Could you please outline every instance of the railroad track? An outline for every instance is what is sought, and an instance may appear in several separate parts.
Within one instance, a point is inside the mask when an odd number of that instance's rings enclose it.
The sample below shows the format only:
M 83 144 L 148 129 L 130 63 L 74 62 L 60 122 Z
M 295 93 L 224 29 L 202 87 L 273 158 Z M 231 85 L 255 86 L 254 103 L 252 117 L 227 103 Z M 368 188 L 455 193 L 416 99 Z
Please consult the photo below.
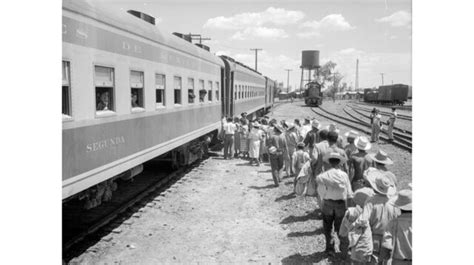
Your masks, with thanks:
M 370 116 L 366 115 L 367 114 L 362 113 L 352 106 L 348 105 L 345 105 L 353 111 L 362 116 L 370 120 Z M 412 135 L 412 133 L 411 131 L 402 129 L 398 127 L 394 126 L 394 130 L 403 133 L 407 134 Z
M 102 213 L 102 215 L 97 217 L 95 221 L 91 224 L 89 224 L 73 236 L 68 236 L 67 241 L 63 241 L 63 257 L 67 259 L 73 257 L 77 254 L 69 252 L 79 252 L 73 249 L 90 236 L 102 230 L 113 232 L 113 227 L 123 223 L 121 216 L 125 215 L 130 216 L 134 216 L 137 212 L 141 212 L 140 208 L 154 207 L 161 198 L 158 196 L 176 181 L 202 161 L 203 160 L 198 160 L 190 165 L 182 167 L 168 174 L 162 178 L 148 183 L 148 186 L 133 191 L 134 195 L 129 199 L 116 205 L 113 210 Z M 114 195 L 116 196 L 125 195 L 120 193 Z
M 365 107 L 354 106 L 356 105 L 351 105 L 347 104 L 347 106 L 351 107 L 351 108 L 363 111 L 370 113 L 372 110 L 364 108 Z M 397 119 L 408 120 L 408 121 L 412 121 L 412 116 L 400 114 L 398 114 L 397 117 Z M 390 112 L 380 111 L 381 114 L 385 116 L 390 116 L 391 114 Z
M 356 101 L 355 104 L 359 105 L 363 105 L 377 107 L 382 107 L 386 108 L 397 107 L 395 108 L 405 110 L 409 111 L 412 111 L 412 106 L 407 106 L 393 105 L 384 105 L 372 103 L 369 103 L 361 101 Z
M 314 108 L 310 108 L 313 112 L 327 119 L 343 125 L 350 128 L 363 132 L 370 135 L 371 134 L 370 125 L 367 123 L 359 121 L 360 120 L 351 119 L 332 113 L 320 107 L 319 108 L 323 113 L 319 112 Z M 411 153 L 412 151 L 412 147 L 411 140 L 405 139 L 403 137 L 395 136 L 394 134 L 394 141 L 389 143 L 393 145 L 408 151 Z M 389 138 L 382 135 L 381 134 L 380 139 L 389 142 Z

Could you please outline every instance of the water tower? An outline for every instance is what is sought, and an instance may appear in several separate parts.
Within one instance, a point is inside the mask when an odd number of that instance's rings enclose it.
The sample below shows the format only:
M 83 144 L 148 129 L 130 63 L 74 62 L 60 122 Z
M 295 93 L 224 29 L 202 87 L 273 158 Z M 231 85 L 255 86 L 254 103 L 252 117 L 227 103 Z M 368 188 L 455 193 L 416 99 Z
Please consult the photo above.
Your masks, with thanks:
M 319 62 L 319 51 L 317 50 L 303 50 L 302 53 L 302 63 L 300 67 L 301 69 L 301 78 L 300 89 L 303 89 L 304 85 L 307 83 L 312 81 L 312 73 L 311 75 L 312 70 L 318 71 L 320 67 Z M 304 78 L 304 73 L 306 69 L 307 71 L 307 79 Z

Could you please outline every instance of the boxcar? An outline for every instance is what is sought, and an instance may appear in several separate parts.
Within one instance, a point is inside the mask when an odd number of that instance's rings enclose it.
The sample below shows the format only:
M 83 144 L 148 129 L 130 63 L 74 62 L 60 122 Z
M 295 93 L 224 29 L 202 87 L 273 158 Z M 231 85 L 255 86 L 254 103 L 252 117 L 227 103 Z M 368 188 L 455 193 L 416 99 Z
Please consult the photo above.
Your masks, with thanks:
M 379 91 L 377 101 L 381 103 L 398 104 L 403 104 L 408 98 L 408 92 L 409 88 L 408 85 L 399 84 L 396 84 L 392 85 L 380 86 L 378 90 Z

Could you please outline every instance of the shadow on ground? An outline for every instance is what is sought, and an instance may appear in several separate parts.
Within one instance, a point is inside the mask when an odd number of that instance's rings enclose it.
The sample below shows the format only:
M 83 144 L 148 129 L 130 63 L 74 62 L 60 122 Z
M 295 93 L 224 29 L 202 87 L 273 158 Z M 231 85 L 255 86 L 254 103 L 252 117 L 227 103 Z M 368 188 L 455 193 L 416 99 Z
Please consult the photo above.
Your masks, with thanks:
M 319 235 L 324 233 L 324 229 L 323 228 L 319 228 L 313 231 L 295 232 L 291 232 L 286 236 L 289 237 L 295 237 L 312 236 Z
M 279 223 L 281 224 L 287 224 L 297 222 L 304 222 L 310 220 L 322 220 L 320 209 L 316 209 L 315 211 L 311 212 L 306 215 L 302 216 L 294 216 L 292 215 L 285 218 Z
M 277 187 L 273 184 L 268 184 L 270 185 L 262 186 L 249 186 L 249 188 L 257 190 L 266 189 L 276 188 Z
M 304 264 L 304 265 L 308 264 L 312 264 L 320 262 L 328 258 L 327 254 L 323 252 L 315 252 L 315 253 L 308 255 L 294 254 L 290 256 L 286 257 L 281 260 L 282 265 L 300 265 Z M 321 263 L 324 264 L 332 264 L 330 263 Z M 327 260 L 331 260 L 330 258 Z
M 295 198 L 296 198 L 296 194 L 293 192 L 291 193 L 290 194 L 281 196 L 275 199 L 275 202 L 277 202 L 285 200 L 289 200 Z

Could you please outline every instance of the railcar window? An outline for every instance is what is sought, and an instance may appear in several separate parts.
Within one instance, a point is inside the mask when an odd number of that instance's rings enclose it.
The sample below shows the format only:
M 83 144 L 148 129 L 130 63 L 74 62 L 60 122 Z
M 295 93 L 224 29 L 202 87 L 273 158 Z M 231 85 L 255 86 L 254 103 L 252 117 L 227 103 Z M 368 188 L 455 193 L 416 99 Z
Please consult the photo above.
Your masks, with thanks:
M 143 72 L 135 71 L 131 71 L 130 75 L 131 95 L 131 104 L 132 108 L 144 108 L 144 97 L 143 93 L 144 87 L 144 74 Z
M 194 79 L 192 78 L 188 78 L 188 103 L 194 103 L 195 94 L 194 93 Z
M 70 95 L 70 63 L 66 61 L 62 61 L 62 114 L 65 115 L 71 116 Z
M 156 98 L 156 102 L 157 106 L 165 106 L 165 92 L 166 82 L 165 75 L 159 74 L 155 74 L 155 86 Z
M 219 82 L 214 83 L 216 84 L 215 97 L 216 95 L 216 101 L 219 101 L 219 91 L 220 89 Z
M 240 84 L 238 87 L 238 99 L 242 99 L 243 94 L 242 91 L 242 87 Z
M 98 66 L 95 66 L 95 81 L 96 103 L 96 111 L 115 111 L 114 98 L 114 68 Z
M 234 91 L 234 100 L 237 100 L 239 98 L 237 97 L 238 95 L 237 85 L 233 85 L 235 86 Z
M 204 80 L 199 80 L 199 100 L 200 102 L 204 102 L 206 93 Z
M 181 77 L 175 76 L 174 79 L 174 103 L 177 104 L 181 104 L 181 97 L 182 81 Z
M 208 81 L 208 101 L 211 102 L 212 100 L 212 81 Z

